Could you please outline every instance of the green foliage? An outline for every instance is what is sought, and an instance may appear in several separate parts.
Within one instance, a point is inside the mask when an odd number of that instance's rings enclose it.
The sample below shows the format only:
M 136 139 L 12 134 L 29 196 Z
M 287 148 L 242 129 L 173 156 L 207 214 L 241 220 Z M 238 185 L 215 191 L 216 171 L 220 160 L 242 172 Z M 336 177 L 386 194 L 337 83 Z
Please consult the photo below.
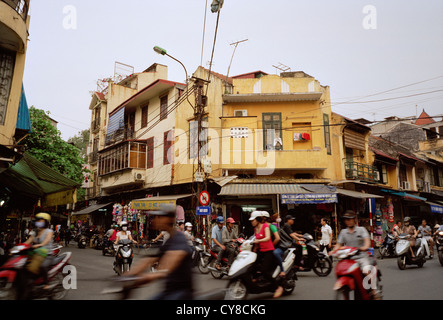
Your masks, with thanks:
M 49 113 L 31 106 L 29 110 L 32 126 L 32 133 L 22 142 L 28 152 L 41 162 L 65 176 L 81 184 L 83 180 L 83 172 L 86 172 L 83 166 L 84 161 L 78 148 L 64 141 L 61 137 L 61 133 L 57 128 L 53 126 L 49 117 Z
M 81 156 L 83 160 L 84 163 L 87 163 L 88 161 L 87 149 L 89 142 L 90 131 L 89 128 L 78 132 L 78 134 L 68 139 L 68 143 L 71 143 L 81 151 Z

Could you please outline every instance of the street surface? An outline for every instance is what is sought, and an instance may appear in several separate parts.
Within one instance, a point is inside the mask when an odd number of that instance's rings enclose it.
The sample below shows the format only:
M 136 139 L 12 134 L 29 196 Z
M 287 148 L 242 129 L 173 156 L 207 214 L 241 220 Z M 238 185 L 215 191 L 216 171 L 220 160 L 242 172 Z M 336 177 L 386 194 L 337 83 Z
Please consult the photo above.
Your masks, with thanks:
M 398 269 L 396 258 L 386 258 L 378 261 L 379 266 L 382 273 L 382 279 L 384 300 L 443 300 L 443 266 L 438 262 L 438 258 L 431 259 L 427 261 L 422 269 L 415 266 L 409 266 L 403 271 Z M 112 268 L 114 258 L 109 256 L 103 256 L 101 251 L 89 248 L 79 249 L 76 243 L 72 241 L 68 248 L 63 248 L 61 252 L 68 251 L 72 252 L 71 264 L 76 267 L 77 277 L 77 289 L 71 289 L 65 299 L 70 300 L 116 300 L 120 297 L 116 294 L 102 294 L 103 289 L 112 287 L 112 279 L 115 279 L 116 275 Z M 277 300 L 333 300 L 335 297 L 332 289 L 335 281 L 334 270 L 328 277 L 319 277 L 312 272 L 299 272 L 296 287 L 292 295 L 282 297 Z M 213 299 L 221 300 L 225 297 L 223 291 L 229 282 L 224 278 L 220 280 L 215 279 L 209 274 L 201 274 L 196 267 L 193 271 L 197 295 L 208 295 Z M 131 299 L 140 300 L 148 299 L 160 291 L 162 283 L 158 282 L 133 291 Z M 261 300 L 272 299 L 272 292 L 258 295 L 249 295 L 247 300 Z M 134 264 L 144 253 L 144 249 L 135 248 Z

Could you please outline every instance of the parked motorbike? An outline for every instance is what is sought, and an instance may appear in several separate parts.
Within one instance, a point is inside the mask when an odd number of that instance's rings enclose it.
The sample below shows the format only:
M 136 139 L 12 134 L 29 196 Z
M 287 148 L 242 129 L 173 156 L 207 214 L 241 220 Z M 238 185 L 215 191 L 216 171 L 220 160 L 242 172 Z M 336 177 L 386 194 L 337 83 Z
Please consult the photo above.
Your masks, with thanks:
M 87 243 L 87 239 L 85 235 L 81 234 L 80 234 L 78 238 L 78 248 L 86 248 Z
M 207 267 L 210 271 L 211 275 L 216 279 L 221 279 L 223 276 L 228 275 L 229 270 L 228 269 L 228 260 L 225 255 L 221 260 L 221 265 L 220 269 L 217 269 L 215 265 L 217 261 L 218 253 L 210 249 L 209 252 L 210 256 L 209 259 L 205 260 L 205 262 L 208 262 Z M 243 235 L 242 235 L 237 239 L 236 239 L 234 243 L 235 249 L 234 257 L 236 257 L 240 251 L 239 247 L 244 241 Z
M 93 235 L 90 241 L 90 246 L 97 250 L 102 250 L 103 248 L 103 242 L 104 236 L 101 234 L 96 233 L 96 234 Z
M 396 255 L 395 249 L 396 245 L 396 240 L 394 236 L 390 231 L 389 233 L 387 233 L 384 240 L 382 244 L 378 249 L 379 253 L 380 259 L 383 259 L 385 257 L 395 257 Z
M 192 255 L 193 267 L 198 267 L 199 271 L 203 274 L 207 274 L 210 270 L 208 268 L 207 259 L 204 258 L 209 256 L 204 254 L 206 253 L 205 252 L 203 246 L 203 242 L 200 238 L 195 238 L 193 241 L 193 245 L 192 247 L 193 251 Z
M 109 238 L 105 236 L 103 239 L 102 252 L 103 256 L 106 256 L 104 255 L 109 254 L 113 257 L 115 256 L 115 252 L 113 242 L 109 240 Z
M 272 292 L 273 289 L 270 283 L 261 275 L 255 272 L 255 264 L 258 254 L 252 251 L 253 243 L 255 236 L 245 241 L 240 248 L 240 252 L 234 261 L 228 273 L 229 279 L 226 294 L 226 299 L 245 300 L 249 293 L 256 294 L 267 292 Z M 283 267 L 285 271 L 285 277 L 279 279 L 280 268 L 276 261 L 276 268 L 273 274 L 273 278 L 281 281 L 281 284 L 284 289 L 284 295 L 288 295 L 292 293 L 295 287 L 297 278 L 296 270 L 294 266 L 295 252 L 295 246 L 292 246 L 285 251 L 283 258 Z
M 369 276 L 372 276 L 369 282 L 364 275 L 358 263 L 352 258 L 360 252 L 357 248 L 349 247 L 343 247 L 333 255 L 339 260 L 335 268 L 335 272 L 337 279 L 334 285 L 335 296 L 337 300 L 350 300 L 352 297 L 352 293 L 354 293 L 354 300 L 370 300 L 374 299 L 374 295 L 370 293 L 373 289 L 377 292 L 377 298 L 382 299 L 381 271 L 376 268 L 376 261 L 373 256 L 372 256 L 376 272 L 370 272 Z
M 321 277 L 328 276 L 332 270 L 332 260 L 324 252 L 320 252 L 320 248 L 316 245 L 312 236 L 306 232 L 303 236 L 305 242 L 300 244 L 307 249 L 303 249 L 304 253 L 302 256 L 300 263 L 304 270 L 298 270 L 298 272 L 309 272 L 312 270 L 317 275 Z
M 443 231 L 439 231 L 436 235 L 435 240 L 437 248 L 438 256 L 439 261 L 442 266 L 443 266 Z
M 415 246 L 411 249 L 414 251 L 415 258 L 412 257 L 410 250 L 410 244 L 409 240 L 411 236 L 408 234 L 400 234 L 399 239 L 396 245 L 397 264 L 400 270 L 404 270 L 406 267 L 406 265 L 416 265 L 421 268 L 424 264 L 426 262 L 425 257 L 426 253 L 424 241 L 425 242 L 427 241 L 425 239 L 417 238 Z
M 43 277 L 30 272 L 27 268 L 30 261 L 29 255 L 33 250 L 31 245 L 27 244 L 19 244 L 10 250 L 11 257 L 0 269 L 0 299 L 4 300 L 23 299 L 36 299 L 47 298 L 53 300 L 58 300 L 62 299 L 66 296 L 67 292 L 63 285 L 63 268 L 68 265 L 71 257 L 71 252 L 62 253 L 52 257 L 52 263 L 48 272 L 48 281 L 49 289 L 42 289 L 45 285 L 43 281 Z
M 114 270 L 119 276 L 126 272 L 130 269 L 134 255 L 133 252 L 132 244 L 133 244 L 132 240 L 127 239 L 123 239 L 118 241 L 118 246 L 113 267 Z

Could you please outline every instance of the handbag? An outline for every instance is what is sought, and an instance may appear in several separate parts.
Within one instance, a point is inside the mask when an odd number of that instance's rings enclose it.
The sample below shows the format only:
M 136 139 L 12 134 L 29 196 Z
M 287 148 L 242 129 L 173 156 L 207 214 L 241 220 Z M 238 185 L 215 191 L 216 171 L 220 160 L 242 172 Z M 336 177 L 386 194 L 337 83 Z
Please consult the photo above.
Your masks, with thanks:
M 279 229 L 278 234 L 279 232 L 280 237 L 280 241 L 278 244 L 279 247 L 283 249 L 286 249 L 292 246 L 293 240 L 283 229 Z

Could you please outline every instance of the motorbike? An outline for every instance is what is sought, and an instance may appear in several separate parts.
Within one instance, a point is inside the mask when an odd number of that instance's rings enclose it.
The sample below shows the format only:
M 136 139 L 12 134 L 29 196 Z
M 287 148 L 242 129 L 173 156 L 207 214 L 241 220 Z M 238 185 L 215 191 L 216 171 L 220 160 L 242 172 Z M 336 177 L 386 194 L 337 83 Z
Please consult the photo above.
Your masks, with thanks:
M 30 262 L 29 255 L 33 250 L 31 245 L 22 243 L 14 247 L 10 251 L 11 257 L 0 269 L 0 299 L 4 300 L 27 299 L 36 299 L 47 298 L 53 300 L 61 300 L 66 296 L 67 292 L 63 285 L 63 268 L 68 265 L 71 257 L 71 252 L 66 252 L 62 254 L 55 252 L 52 258 L 52 262 L 48 272 L 48 289 L 43 289 L 44 285 L 43 278 L 40 274 L 34 274 L 26 268 Z
M 370 293 L 372 290 L 376 290 L 378 299 L 382 299 L 381 271 L 376 268 L 376 262 L 375 257 L 372 256 L 374 269 L 376 272 L 371 271 L 368 276 L 364 275 L 358 263 L 352 258 L 360 252 L 357 248 L 349 247 L 341 247 L 334 255 L 338 260 L 337 264 L 335 268 L 335 272 L 337 279 L 334 285 L 335 297 L 338 300 L 344 299 L 345 300 L 350 300 L 352 296 L 352 291 L 354 294 L 354 300 L 370 300 L 374 299 L 374 295 Z M 365 278 L 370 276 L 370 282 Z
M 203 242 L 200 238 L 195 238 L 193 241 L 193 245 L 192 247 L 193 251 L 192 255 L 193 267 L 197 267 L 202 274 L 206 274 L 210 271 L 208 268 L 207 259 L 204 258 L 208 255 L 206 255 L 203 247 Z
M 255 236 L 253 236 L 244 242 L 240 247 L 240 252 L 237 256 L 228 272 L 229 280 L 226 292 L 226 300 L 245 300 L 249 293 L 256 294 L 267 292 L 272 292 L 273 289 L 270 283 L 261 275 L 255 272 L 255 264 L 258 254 L 252 251 L 253 243 Z M 276 268 L 272 276 L 275 279 L 279 280 L 284 290 L 284 295 L 292 294 L 293 290 L 295 289 L 297 277 L 296 270 L 294 266 L 295 252 L 296 249 L 294 244 L 284 252 L 283 259 L 283 266 L 286 276 L 280 279 L 280 267 L 276 261 Z
M 90 241 L 90 246 L 97 250 L 102 250 L 103 248 L 103 242 L 104 236 L 101 234 L 96 233 L 96 234 L 93 235 Z
M 404 270 L 406 267 L 406 265 L 416 265 L 421 268 L 426 261 L 425 257 L 426 253 L 425 245 L 426 239 L 417 238 L 415 246 L 412 249 L 415 255 L 415 258 L 412 257 L 410 250 L 410 244 L 409 240 L 411 236 L 403 233 L 398 236 L 399 239 L 396 245 L 397 264 L 400 270 Z
M 228 275 L 229 270 L 228 269 L 228 260 L 225 256 L 221 260 L 221 268 L 217 269 L 215 266 L 217 260 L 218 254 L 218 252 L 216 252 L 211 249 L 209 251 L 209 258 L 205 260 L 206 259 L 202 260 L 207 263 L 203 265 L 202 266 L 203 269 L 206 265 L 210 271 L 211 275 L 216 279 L 221 279 L 223 276 Z M 241 236 L 235 240 L 234 244 L 235 248 L 234 247 L 235 252 L 234 254 L 235 258 L 238 255 L 239 251 L 239 247 L 244 241 L 243 235 L 239 235 Z
M 396 244 L 396 240 L 394 236 L 390 231 L 389 233 L 387 233 L 384 240 L 382 244 L 379 248 L 379 254 L 381 260 L 385 257 L 395 257 L 396 255 L 395 250 Z
M 126 272 L 130 269 L 134 255 L 132 245 L 133 244 L 132 240 L 127 239 L 123 239 L 118 241 L 118 247 L 116 251 L 116 256 L 113 267 L 114 270 L 119 276 Z
M 109 254 L 113 257 L 115 256 L 115 252 L 113 242 L 109 240 L 109 238 L 105 236 L 103 239 L 102 252 L 103 256 L 106 256 L 104 255 Z
M 78 240 L 78 248 L 86 248 L 87 243 L 87 239 L 85 235 L 81 234 L 79 234 L 78 238 L 77 242 Z
M 440 232 L 437 232 L 435 240 L 436 245 L 438 254 L 438 258 L 441 265 L 443 266 L 443 231 L 438 231 Z
M 328 276 L 332 270 L 332 262 L 330 258 L 324 252 L 320 252 L 319 247 L 315 243 L 312 235 L 307 233 L 303 234 L 304 242 L 299 244 L 302 245 L 304 254 L 302 254 L 301 262 L 300 263 L 304 270 L 298 270 L 298 272 L 309 272 L 312 270 L 317 275 L 321 277 Z

